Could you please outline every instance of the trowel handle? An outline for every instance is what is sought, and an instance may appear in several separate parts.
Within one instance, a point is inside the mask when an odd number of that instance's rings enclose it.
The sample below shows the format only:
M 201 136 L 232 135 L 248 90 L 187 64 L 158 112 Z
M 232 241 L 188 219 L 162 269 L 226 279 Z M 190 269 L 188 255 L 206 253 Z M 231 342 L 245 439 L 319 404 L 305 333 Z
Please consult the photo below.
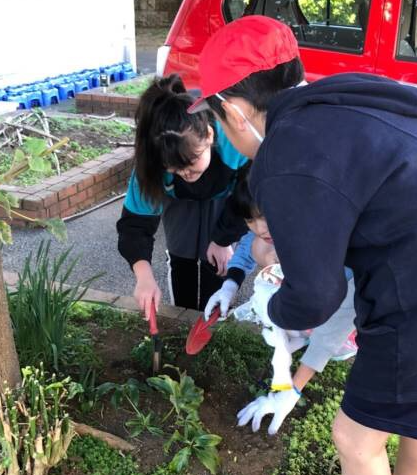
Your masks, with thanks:
M 155 304 L 153 300 L 152 302 L 150 311 L 149 324 L 150 333 L 153 337 L 153 335 L 157 335 L 159 333 L 157 325 L 156 312 Z

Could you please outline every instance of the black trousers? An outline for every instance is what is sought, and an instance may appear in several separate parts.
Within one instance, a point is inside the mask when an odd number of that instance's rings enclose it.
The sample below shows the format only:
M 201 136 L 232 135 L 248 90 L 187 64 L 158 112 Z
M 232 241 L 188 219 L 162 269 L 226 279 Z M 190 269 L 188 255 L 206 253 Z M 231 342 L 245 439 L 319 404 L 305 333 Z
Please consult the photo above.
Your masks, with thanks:
M 200 266 L 198 260 L 179 257 L 169 253 L 168 268 L 168 282 L 172 291 L 172 295 L 175 305 L 177 306 L 199 310 L 204 310 L 208 300 L 214 292 L 215 292 L 222 286 L 224 279 L 220 276 L 216 275 L 217 268 L 213 266 L 207 261 L 200 261 Z M 200 281 L 200 289 L 198 287 Z

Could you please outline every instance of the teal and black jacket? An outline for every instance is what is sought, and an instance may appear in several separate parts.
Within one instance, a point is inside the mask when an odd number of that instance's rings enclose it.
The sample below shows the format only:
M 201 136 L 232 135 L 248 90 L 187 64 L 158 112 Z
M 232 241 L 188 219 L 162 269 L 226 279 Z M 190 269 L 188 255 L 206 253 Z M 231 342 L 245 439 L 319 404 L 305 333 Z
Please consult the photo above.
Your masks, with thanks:
M 215 122 L 215 141 L 212 147 L 210 165 L 198 181 L 189 184 L 177 175 L 166 172 L 164 176 L 164 185 L 166 198 L 163 204 L 157 209 L 144 198 L 136 174 L 132 173 L 121 217 L 116 225 L 119 235 L 118 249 L 131 266 L 139 260 L 151 261 L 155 233 L 162 217 L 168 250 L 172 254 L 180 257 L 206 260 L 207 245 L 213 241 L 222 246 L 226 246 L 238 240 L 246 231 L 246 226 L 241 218 L 234 217 L 227 200 L 233 190 L 238 170 L 247 164 L 248 160 L 234 148 L 217 122 Z

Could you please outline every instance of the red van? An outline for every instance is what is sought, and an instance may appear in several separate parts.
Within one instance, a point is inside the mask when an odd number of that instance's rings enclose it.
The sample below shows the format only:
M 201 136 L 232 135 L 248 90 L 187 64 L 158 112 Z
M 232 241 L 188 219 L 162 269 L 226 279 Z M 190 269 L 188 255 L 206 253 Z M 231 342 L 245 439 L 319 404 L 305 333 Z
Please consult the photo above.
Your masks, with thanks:
M 308 80 L 314 80 L 331 74 L 343 72 L 365 72 L 383 75 L 405 82 L 417 84 L 417 38 L 416 34 L 417 12 L 417 0 L 184 0 L 164 44 L 158 51 L 157 68 L 158 75 L 166 75 L 175 72 L 181 74 L 188 88 L 198 87 L 198 57 L 207 39 L 224 24 L 245 15 L 260 14 L 280 20 L 290 25 L 299 42 L 303 62 L 305 66 Z

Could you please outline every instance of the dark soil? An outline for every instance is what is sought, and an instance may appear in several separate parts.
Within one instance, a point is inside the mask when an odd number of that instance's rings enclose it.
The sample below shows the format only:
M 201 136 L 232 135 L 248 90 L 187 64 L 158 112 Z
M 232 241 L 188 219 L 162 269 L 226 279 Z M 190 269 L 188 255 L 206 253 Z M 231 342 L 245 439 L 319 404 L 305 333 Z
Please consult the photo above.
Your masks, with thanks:
M 221 475 L 270 475 L 279 464 L 283 451 L 282 435 L 287 432 L 288 426 L 284 425 L 277 437 L 268 436 L 266 431 L 267 421 L 258 433 L 252 433 L 250 427 L 238 428 L 236 424 L 236 415 L 253 397 L 246 388 L 228 381 L 226 385 L 216 377 L 212 368 L 204 377 L 196 378 L 196 384 L 204 389 L 204 401 L 200 409 L 200 416 L 207 429 L 212 433 L 219 435 L 224 439 L 218 447 L 222 462 Z M 143 322 L 139 322 L 138 329 L 131 331 L 115 328 L 103 330 L 94 325 L 92 329 L 95 336 L 97 353 L 104 363 L 104 370 L 100 377 L 101 382 L 108 381 L 122 383 L 132 377 L 144 382 L 150 374 L 145 374 L 132 359 L 130 355 L 132 349 L 148 332 Z M 127 439 L 129 435 L 123 425 L 133 414 L 127 410 L 115 410 L 107 403 L 93 413 L 83 417 L 85 422 Z M 135 455 L 138 459 L 141 469 L 145 473 L 160 464 L 167 462 L 173 457 L 165 455 L 162 449 L 164 441 L 157 437 L 143 434 L 132 442 L 137 448 Z M 161 416 L 167 413 L 170 407 L 169 403 L 163 400 L 159 392 L 141 393 L 140 406 L 145 413 L 150 409 Z M 158 320 L 162 339 L 178 332 L 178 323 L 174 320 L 162 317 Z M 185 352 L 174 363 L 193 377 L 192 357 L 188 357 Z M 199 463 L 192 463 L 187 473 L 191 475 L 210 475 Z M 63 472 L 67 475 L 80 475 L 75 472 Z M 164 369 L 165 374 L 170 370 Z M 209 351 L 209 346 L 204 351 Z

